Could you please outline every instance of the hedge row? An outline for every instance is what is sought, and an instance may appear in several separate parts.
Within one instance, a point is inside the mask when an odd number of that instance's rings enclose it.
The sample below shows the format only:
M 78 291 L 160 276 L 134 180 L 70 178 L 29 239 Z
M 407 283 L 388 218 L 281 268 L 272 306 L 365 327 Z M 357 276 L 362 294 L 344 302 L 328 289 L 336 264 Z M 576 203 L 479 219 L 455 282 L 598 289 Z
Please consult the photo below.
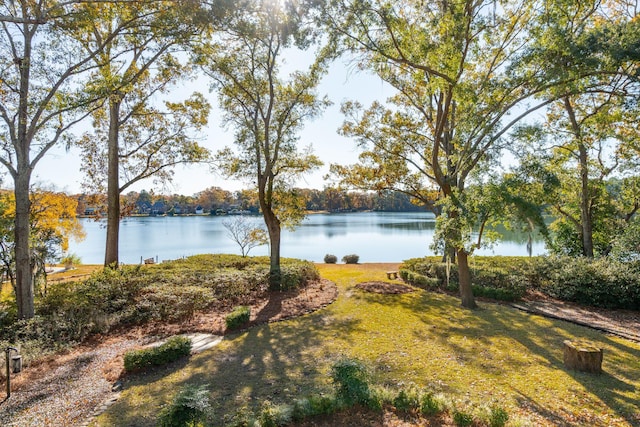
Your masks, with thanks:
M 538 290 L 550 296 L 567 301 L 599 307 L 611 308 L 640 309 L 640 262 L 620 262 L 606 258 L 596 259 L 561 257 L 473 257 L 469 260 L 474 295 L 509 301 L 520 299 L 528 290 Z M 401 277 L 408 282 L 420 287 L 428 289 L 438 288 L 443 289 L 456 290 L 458 285 L 458 272 L 456 264 L 448 266 L 435 257 L 407 259 L 400 268 Z

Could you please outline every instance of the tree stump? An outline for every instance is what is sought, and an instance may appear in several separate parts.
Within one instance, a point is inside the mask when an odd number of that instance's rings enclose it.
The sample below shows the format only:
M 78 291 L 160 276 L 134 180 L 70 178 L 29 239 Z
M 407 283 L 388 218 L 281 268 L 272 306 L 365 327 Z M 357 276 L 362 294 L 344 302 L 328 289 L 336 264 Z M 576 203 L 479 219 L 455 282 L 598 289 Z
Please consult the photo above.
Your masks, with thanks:
M 587 341 L 577 340 L 573 341 L 569 340 L 564 340 L 564 364 L 567 368 L 580 371 L 594 373 L 602 373 L 603 350 L 592 343 Z

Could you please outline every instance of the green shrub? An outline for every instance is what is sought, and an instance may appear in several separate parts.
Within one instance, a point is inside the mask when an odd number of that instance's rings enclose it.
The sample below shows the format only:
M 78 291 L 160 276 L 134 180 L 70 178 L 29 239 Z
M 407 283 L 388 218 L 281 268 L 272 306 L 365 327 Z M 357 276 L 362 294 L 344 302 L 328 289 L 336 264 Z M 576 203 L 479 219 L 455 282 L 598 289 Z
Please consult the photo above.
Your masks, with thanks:
M 413 390 L 408 391 L 400 390 L 396 397 L 393 400 L 393 406 L 400 412 L 409 412 L 420 407 L 420 400 L 418 394 Z
M 232 330 L 237 329 L 248 323 L 250 319 L 250 307 L 246 306 L 236 306 L 231 313 L 226 316 L 225 320 L 227 329 Z
M 425 289 L 436 289 L 440 287 L 441 283 L 439 279 L 425 276 L 419 273 L 411 272 L 407 271 L 405 274 L 406 279 L 402 278 L 407 282 L 414 286 L 419 287 Z M 401 270 L 402 272 L 407 270 Z
M 342 257 L 342 262 L 346 263 L 347 264 L 357 264 L 359 260 L 359 256 L 355 254 L 349 254 L 351 255 L 346 255 Z
M 456 426 L 461 427 L 467 427 L 472 425 L 473 423 L 473 416 L 470 414 L 458 410 L 454 410 L 453 415 L 453 421 Z
M 206 386 L 201 386 L 187 385 L 178 393 L 170 404 L 161 411 L 159 416 L 158 425 L 162 427 L 168 427 L 194 425 L 199 422 L 205 421 L 210 414 L 210 405 L 209 392 Z
M 489 423 L 490 427 L 504 427 L 506 424 L 509 418 L 508 414 L 502 407 L 492 406 L 489 418 Z
M 474 285 L 472 285 L 473 292 L 475 296 L 479 296 L 503 301 L 508 301 L 510 302 L 519 300 L 524 294 L 524 289 L 521 293 L 514 290 L 496 288 Z
M 280 290 L 286 291 L 284 290 L 296 289 L 307 285 L 312 282 L 320 279 L 320 275 L 318 269 L 314 264 L 307 261 L 291 260 L 284 263 L 281 267 L 281 281 Z
M 521 298 L 526 292 L 529 281 L 528 276 L 519 272 L 518 268 L 524 269 L 525 262 L 515 257 L 474 257 L 472 266 L 470 270 L 475 295 L 502 300 L 513 301 Z M 404 261 L 400 269 L 402 278 L 412 285 L 426 289 L 445 289 L 449 291 L 457 291 L 459 281 L 457 266 L 453 264 L 448 265 L 433 257 L 417 258 Z M 498 262 L 492 260 L 488 262 L 489 258 L 499 258 Z M 528 274 L 529 269 L 525 269 Z
M 585 258 L 571 258 L 565 257 L 554 260 L 556 268 L 549 272 L 549 278 L 544 280 L 540 290 L 553 297 L 568 301 L 594 306 L 609 308 L 640 309 L 640 262 L 621 262 L 606 258 L 592 260 Z
M 334 412 L 338 406 L 337 401 L 335 397 L 331 396 L 319 395 L 321 396 L 312 396 L 306 401 L 308 402 L 309 416 L 324 415 L 330 414 Z
M 420 403 L 420 412 L 427 416 L 431 416 L 439 414 L 443 411 L 444 407 L 443 403 L 436 397 L 431 393 L 426 393 L 421 396 Z
M 190 354 L 192 344 L 190 339 L 182 336 L 177 336 L 169 338 L 164 344 L 159 346 L 138 350 L 127 351 L 124 356 L 124 367 L 126 372 L 131 372 L 145 369 L 152 366 L 161 366 L 179 359 Z
M 197 311 L 205 309 L 215 298 L 211 289 L 206 288 L 199 286 L 185 286 L 181 287 L 162 285 L 152 285 L 142 289 L 132 308 L 124 313 L 128 315 L 122 319 L 123 321 L 136 324 L 152 321 L 177 321 L 192 318 Z
M 337 397 L 343 400 L 347 405 L 356 404 L 361 404 L 366 406 L 370 399 L 369 377 L 368 370 L 362 362 L 354 359 L 344 359 L 335 363 L 332 367 L 332 378 L 336 387 Z
M 337 256 L 330 254 L 326 254 L 324 257 L 324 262 L 329 264 L 333 264 L 337 263 Z
M 258 420 L 260 424 L 260 427 L 276 427 L 289 424 L 292 420 L 292 408 L 286 405 L 273 405 L 270 401 L 265 401 L 262 406 L 262 409 L 259 415 Z

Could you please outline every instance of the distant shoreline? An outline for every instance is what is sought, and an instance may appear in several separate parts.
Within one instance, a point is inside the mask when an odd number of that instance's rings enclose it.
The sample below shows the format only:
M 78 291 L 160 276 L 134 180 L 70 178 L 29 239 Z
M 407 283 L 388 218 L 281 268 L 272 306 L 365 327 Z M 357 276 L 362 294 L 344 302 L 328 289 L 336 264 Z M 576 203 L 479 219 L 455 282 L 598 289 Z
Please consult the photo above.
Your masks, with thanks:
M 347 211 L 349 210 L 341 211 L 315 210 L 307 210 L 304 215 L 329 214 L 343 214 L 376 213 L 421 213 L 419 214 L 427 213 L 434 214 L 429 211 L 383 211 L 369 210 Z M 181 217 L 200 217 L 219 216 L 224 217 L 228 216 L 231 217 L 239 215 L 237 214 L 215 214 L 205 213 L 199 214 L 192 213 L 188 214 L 175 214 L 171 215 L 167 214 L 157 214 L 153 215 L 149 214 L 132 214 L 125 217 Z M 76 215 L 76 218 L 97 219 L 106 219 L 107 215 L 97 217 L 94 215 Z M 252 213 L 247 216 L 261 216 L 261 213 Z

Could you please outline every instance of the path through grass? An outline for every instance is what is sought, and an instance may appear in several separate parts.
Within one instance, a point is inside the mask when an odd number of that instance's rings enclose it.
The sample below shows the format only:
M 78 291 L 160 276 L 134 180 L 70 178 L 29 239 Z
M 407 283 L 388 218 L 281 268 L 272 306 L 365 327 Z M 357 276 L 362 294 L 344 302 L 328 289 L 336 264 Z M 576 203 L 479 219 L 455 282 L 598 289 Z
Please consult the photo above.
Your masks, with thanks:
M 383 295 L 366 293 L 353 287 L 359 282 L 385 279 L 389 265 L 365 264 L 361 265 L 319 265 L 322 276 L 337 283 L 341 294 L 335 303 L 316 313 L 288 321 L 260 326 L 240 334 L 229 336 L 217 347 L 193 357 L 187 362 L 150 375 L 131 378 L 118 402 L 97 420 L 96 425 L 154 425 L 160 408 L 185 384 L 209 384 L 217 418 L 229 420 L 241 408 L 258 409 L 266 399 L 277 404 L 310 394 L 330 391 L 329 372 L 332 363 L 344 356 L 359 358 L 375 369 L 376 382 L 389 385 L 412 384 L 445 394 L 467 411 L 494 404 L 504 407 L 520 425 L 640 425 L 639 395 L 640 385 L 640 345 L 635 343 L 567 323 L 530 315 L 502 305 L 483 303 L 477 312 L 461 309 L 457 298 L 418 290 L 404 295 Z M 593 375 L 565 371 L 562 362 L 562 341 L 575 338 L 584 338 L 599 343 L 604 349 L 603 375 Z

